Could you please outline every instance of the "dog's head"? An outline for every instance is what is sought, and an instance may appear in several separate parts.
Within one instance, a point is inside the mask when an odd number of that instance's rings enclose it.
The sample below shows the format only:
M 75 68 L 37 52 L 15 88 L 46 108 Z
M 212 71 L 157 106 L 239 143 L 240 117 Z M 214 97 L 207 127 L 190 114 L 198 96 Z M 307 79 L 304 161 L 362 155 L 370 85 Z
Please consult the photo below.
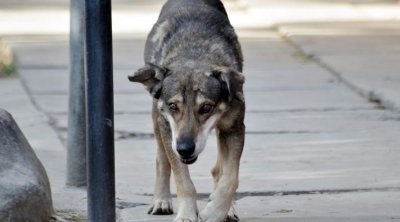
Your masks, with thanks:
M 208 135 L 218 121 L 230 108 L 230 104 L 235 100 L 244 101 L 242 90 L 244 79 L 243 75 L 238 71 L 225 67 L 211 67 L 207 69 L 181 70 L 169 70 L 168 68 L 148 63 L 145 67 L 140 69 L 128 78 L 130 81 L 142 83 L 154 98 L 158 100 L 157 105 L 158 110 L 169 124 L 171 130 L 172 140 L 172 147 L 183 163 L 188 164 L 194 163 L 199 155 L 205 147 Z

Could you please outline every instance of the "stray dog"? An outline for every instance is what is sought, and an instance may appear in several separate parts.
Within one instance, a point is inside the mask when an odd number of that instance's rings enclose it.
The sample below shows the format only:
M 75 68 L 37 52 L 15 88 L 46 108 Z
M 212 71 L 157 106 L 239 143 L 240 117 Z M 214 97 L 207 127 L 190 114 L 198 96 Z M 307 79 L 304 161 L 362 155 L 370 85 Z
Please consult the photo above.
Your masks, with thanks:
M 148 36 L 145 47 L 145 66 L 128 77 L 130 81 L 142 83 L 153 97 L 152 115 L 154 126 L 154 131 L 158 146 L 156 164 L 156 179 L 154 195 L 151 208 L 148 213 L 155 215 L 164 215 L 173 213 L 170 189 L 170 177 L 172 168 L 177 187 L 177 196 L 180 205 L 174 222 L 188 222 L 205 221 L 210 222 L 233 221 L 239 221 L 234 211 L 232 204 L 234 194 L 238 186 L 238 175 L 240 159 L 244 144 L 245 128 L 244 124 L 245 106 L 243 91 L 244 77 L 241 72 L 243 60 L 240 44 L 232 26 L 229 21 L 223 5 L 219 0 L 170 0 L 163 6 L 160 16 Z M 214 180 L 215 188 L 206 207 L 199 213 L 196 203 L 196 191 L 189 174 L 188 165 L 194 163 L 205 147 L 207 138 L 210 132 L 214 127 L 218 141 L 218 151 L 216 164 L 211 171 Z

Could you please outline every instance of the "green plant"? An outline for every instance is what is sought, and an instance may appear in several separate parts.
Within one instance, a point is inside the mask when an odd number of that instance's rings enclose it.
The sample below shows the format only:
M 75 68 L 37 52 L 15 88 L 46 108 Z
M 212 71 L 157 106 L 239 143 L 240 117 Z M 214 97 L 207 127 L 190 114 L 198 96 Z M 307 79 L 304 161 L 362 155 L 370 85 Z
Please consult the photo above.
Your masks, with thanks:
M 11 50 L 0 38 L 0 76 L 4 76 L 9 75 L 15 72 L 16 72 L 16 68 L 17 68 L 14 62 L 14 58 Z

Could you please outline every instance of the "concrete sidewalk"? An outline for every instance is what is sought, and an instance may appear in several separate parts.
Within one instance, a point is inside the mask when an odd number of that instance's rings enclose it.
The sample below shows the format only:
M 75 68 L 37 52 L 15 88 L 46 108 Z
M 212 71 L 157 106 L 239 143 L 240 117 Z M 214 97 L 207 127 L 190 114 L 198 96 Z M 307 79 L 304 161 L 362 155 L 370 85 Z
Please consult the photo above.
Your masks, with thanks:
M 231 3 L 228 7 L 232 21 L 237 27 L 244 51 L 246 80 L 245 91 L 247 105 L 246 124 L 247 128 L 246 143 L 241 165 L 240 182 L 235 206 L 242 221 L 256 222 L 261 221 L 400 221 L 400 99 L 400 69 L 398 59 L 400 55 L 400 6 L 389 1 L 359 4 L 355 1 L 341 1 L 334 4 L 327 1 L 254 1 L 243 6 Z M 66 157 L 65 143 L 67 123 L 68 81 L 68 49 L 67 28 L 68 15 L 66 5 L 50 6 L 43 8 L 34 7 L 27 12 L 17 6 L 4 5 L 0 14 L 0 28 L 7 43 L 12 46 L 18 62 L 18 75 L 0 79 L 0 107 L 12 113 L 46 168 L 52 185 L 53 197 L 58 221 L 84 221 L 86 217 L 86 190 L 65 187 Z M 141 86 L 128 82 L 126 76 L 143 65 L 143 50 L 146 32 L 156 17 L 160 1 L 142 2 L 138 8 L 125 5 L 128 1 L 119 1 L 114 8 L 115 23 L 126 21 L 123 25 L 116 27 L 114 38 L 114 65 L 117 210 L 119 221 L 170 221 L 174 217 L 147 216 L 155 175 L 155 146 L 150 115 L 151 99 Z M 191 173 L 199 195 L 199 208 L 204 207 L 208 195 L 212 190 L 212 179 L 209 171 L 215 160 L 216 142 L 214 137 L 210 137 L 207 148 L 191 168 Z M 43 29 L 26 28 L 11 16 L 28 19 L 43 12 L 61 19 L 58 27 L 52 28 L 55 20 Z M 10 15 L 6 28 L 2 15 Z M 140 19 L 142 25 L 135 27 L 134 19 Z M 284 10 L 292 12 L 292 18 L 284 14 Z M 45 16 L 36 20 L 42 22 L 49 18 Z M 27 24 L 33 25 L 34 21 L 22 20 Z M 322 10 L 318 15 L 310 13 Z

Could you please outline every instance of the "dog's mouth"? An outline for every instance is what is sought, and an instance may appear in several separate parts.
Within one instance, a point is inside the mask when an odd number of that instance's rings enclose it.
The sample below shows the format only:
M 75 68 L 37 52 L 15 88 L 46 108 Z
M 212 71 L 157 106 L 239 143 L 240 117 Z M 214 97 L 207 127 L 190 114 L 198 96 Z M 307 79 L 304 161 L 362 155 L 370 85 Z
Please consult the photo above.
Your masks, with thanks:
M 194 163 L 194 161 L 195 163 L 198 157 L 196 155 L 195 157 L 189 158 L 188 159 L 184 158 L 181 157 L 180 159 L 182 163 L 189 165 Z

